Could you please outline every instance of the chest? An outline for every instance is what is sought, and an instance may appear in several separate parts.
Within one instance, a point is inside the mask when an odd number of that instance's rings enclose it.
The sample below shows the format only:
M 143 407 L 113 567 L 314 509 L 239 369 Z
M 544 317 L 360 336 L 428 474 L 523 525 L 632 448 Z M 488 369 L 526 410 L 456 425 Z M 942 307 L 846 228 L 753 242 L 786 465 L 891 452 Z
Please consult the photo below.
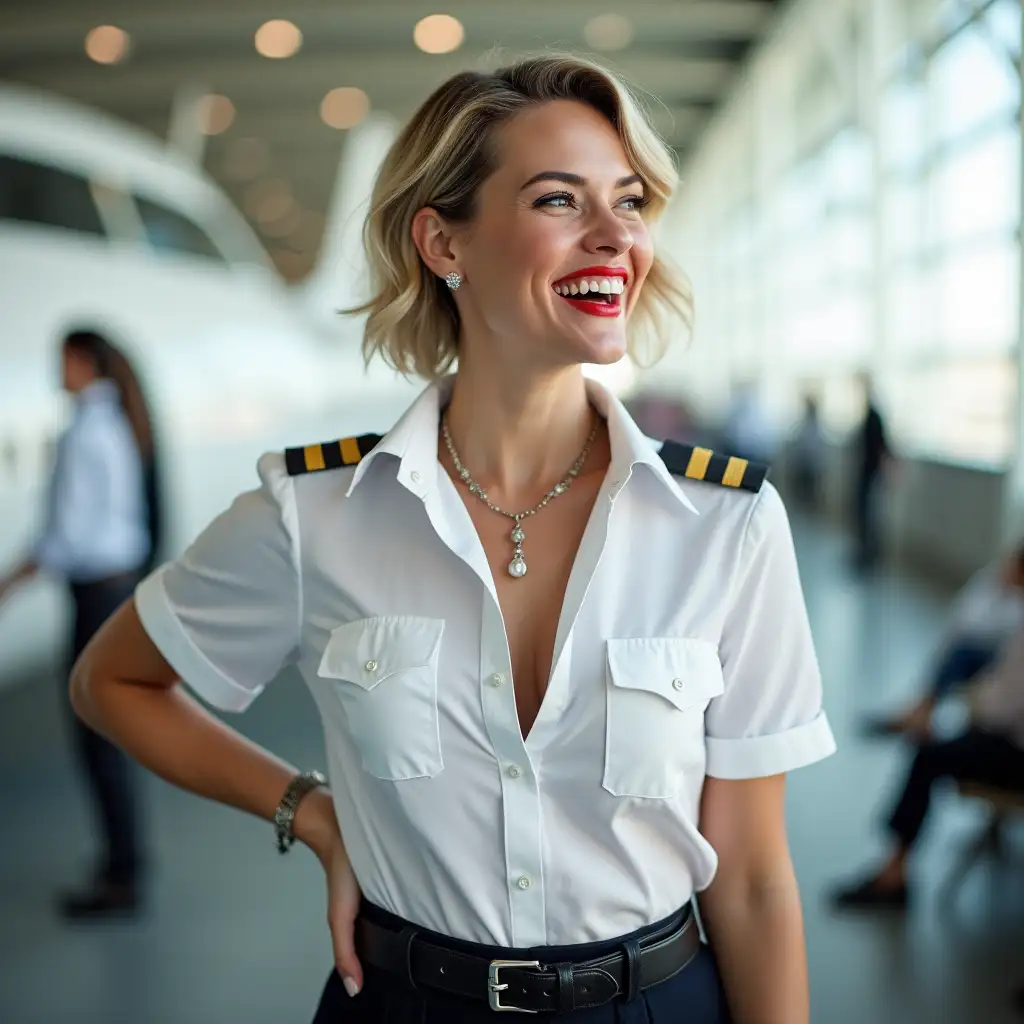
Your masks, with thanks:
M 521 520 L 523 558 L 528 566 L 525 576 L 512 577 L 508 569 L 516 550 L 512 535 L 515 521 L 490 509 L 482 500 L 460 488 L 460 494 L 477 533 L 489 565 L 505 627 L 521 729 L 526 736 L 540 709 L 551 672 L 557 631 L 569 581 L 604 475 L 597 472 L 579 477 L 570 489 L 536 514 Z

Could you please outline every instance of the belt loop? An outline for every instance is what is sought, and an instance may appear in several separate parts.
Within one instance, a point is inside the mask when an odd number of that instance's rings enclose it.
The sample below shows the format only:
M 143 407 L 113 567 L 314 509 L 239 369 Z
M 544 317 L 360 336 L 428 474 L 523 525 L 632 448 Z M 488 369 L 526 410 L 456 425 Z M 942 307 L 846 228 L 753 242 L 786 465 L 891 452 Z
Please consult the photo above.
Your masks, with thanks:
M 627 1002 L 632 1002 L 638 998 L 641 988 L 641 948 L 638 939 L 628 939 L 623 942 L 623 947 L 626 955 L 625 972 L 625 993 Z
M 555 965 L 558 981 L 557 990 L 558 1014 L 573 1012 L 576 1008 L 573 966 L 571 962 L 562 962 Z
M 406 980 L 414 991 L 420 991 L 413 977 L 412 968 L 412 944 L 418 933 L 418 929 L 411 926 L 405 926 L 399 934 L 398 940 L 403 949 L 403 957 L 406 974 Z

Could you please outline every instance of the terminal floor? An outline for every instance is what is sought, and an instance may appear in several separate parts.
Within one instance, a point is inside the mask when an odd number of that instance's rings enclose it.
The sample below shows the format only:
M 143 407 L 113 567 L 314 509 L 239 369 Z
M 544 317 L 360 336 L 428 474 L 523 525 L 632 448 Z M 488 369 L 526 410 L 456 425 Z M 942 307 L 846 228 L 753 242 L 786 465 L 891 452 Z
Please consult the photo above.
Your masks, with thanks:
M 0 692 L 0 773 L 4 825 L 0 848 L 0 1023 L 19 1024 L 301 1024 L 308 1021 L 331 963 L 321 876 L 316 861 L 303 849 L 284 859 L 275 852 L 268 825 L 177 792 L 153 777 L 144 782 L 156 863 L 148 912 L 136 923 L 67 928 L 52 914 L 53 889 L 79 879 L 87 864 L 90 838 L 85 802 L 70 761 L 57 680 L 45 679 Z M 1012 1024 L 1009 995 L 1024 977 L 1024 842 L 1007 865 L 983 864 L 967 879 L 953 905 L 940 905 L 939 893 L 950 860 L 982 822 L 981 810 L 944 795 L 914 871 L 920 897 L 907 916 L 837 916 L 824 903 L 829 884 L 856 873 L 882 849 L 877 820 L 905 760 L 899 745 L 861 740 L 855 726 L 863 713 L 896 705 L 914 690 L 940 629 L 947 593 L 906 577 L 884 573 L 866 582 L 845 572 L 843 539 L 818 525 L 797 521 L 795 529 L 805 588 L 825 680 L 827 707 L 841 751 L 821 765 L 794 774 L 788 786 L 791 842 L 804 897 L 815 1024 Z M 320 734 L 311 700 L 279 683 L 235 723 L 250 736 L 303 766 L 322 764 Z

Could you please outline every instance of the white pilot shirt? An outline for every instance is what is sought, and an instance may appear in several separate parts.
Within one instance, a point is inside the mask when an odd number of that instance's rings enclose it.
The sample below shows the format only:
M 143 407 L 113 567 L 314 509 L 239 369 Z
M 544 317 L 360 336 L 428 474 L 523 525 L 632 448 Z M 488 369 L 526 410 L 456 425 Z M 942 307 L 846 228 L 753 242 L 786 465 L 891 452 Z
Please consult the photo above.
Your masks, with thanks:
M 712 881 L 718 860 L 698 829 L 698 807 L 705 774 L 733 780 L 786 772 L 830 755 L 835 745 L 821 705 L 821 686 L 785 510 L 775 488 L 766 482 L 758 494 L 674 477 L 615 396 L 589 381 L 590 400 L 608 421 L 612 459 L 574 562 L 559 620 L 549 686 L 525 743 L 518 722 L 505 629 L 484 550 L 455 485 L 437 460 L 438 426 L 451 378 L 428 387 L 397 424 L 357 466 L 289 477 L 281 453 L 259 460 L 260 489 L 240 496 L 179 559 L 143 581 L 135 595 L 141 621 L 170 664 L 201 697 L 220 709 L 242 712 L 286 664 L 296 664 L 320 711 L 337 817 L 358 880 L 367 900 L 425 928 L 470 941 L 509 947 L 569 944 L 617 937 L 669 915 Z
M 44 527 L 31 553 L 34 561 L 47 570 L 76 583 L 87 583 L 139 568 L 150 550 L 142 460 L 115 383 L 105 378 L 90 383 L 76 396 L 73 420 L 58 442 L 55 465 L 51 479 Z

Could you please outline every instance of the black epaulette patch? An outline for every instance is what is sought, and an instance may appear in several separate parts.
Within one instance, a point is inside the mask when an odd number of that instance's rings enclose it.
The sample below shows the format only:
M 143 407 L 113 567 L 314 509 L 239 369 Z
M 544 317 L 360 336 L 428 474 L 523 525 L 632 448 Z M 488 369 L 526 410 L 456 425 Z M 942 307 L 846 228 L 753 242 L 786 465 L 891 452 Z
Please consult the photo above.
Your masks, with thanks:
M 366 434 L 358 437 L 350 437 L 334 441 L 285 449 L 285 459 L 288 475 L 292 476 L 355 465 L 374 448 L 381 439 L 382 435 Z
M 659 453 L 671 473 L 691 479 L 754 492 L 759 492 L 769 470 L 768 465 L 732 456 L 719 455 L 706 448 L 686 445 L 669 440 L 664 443 Z

